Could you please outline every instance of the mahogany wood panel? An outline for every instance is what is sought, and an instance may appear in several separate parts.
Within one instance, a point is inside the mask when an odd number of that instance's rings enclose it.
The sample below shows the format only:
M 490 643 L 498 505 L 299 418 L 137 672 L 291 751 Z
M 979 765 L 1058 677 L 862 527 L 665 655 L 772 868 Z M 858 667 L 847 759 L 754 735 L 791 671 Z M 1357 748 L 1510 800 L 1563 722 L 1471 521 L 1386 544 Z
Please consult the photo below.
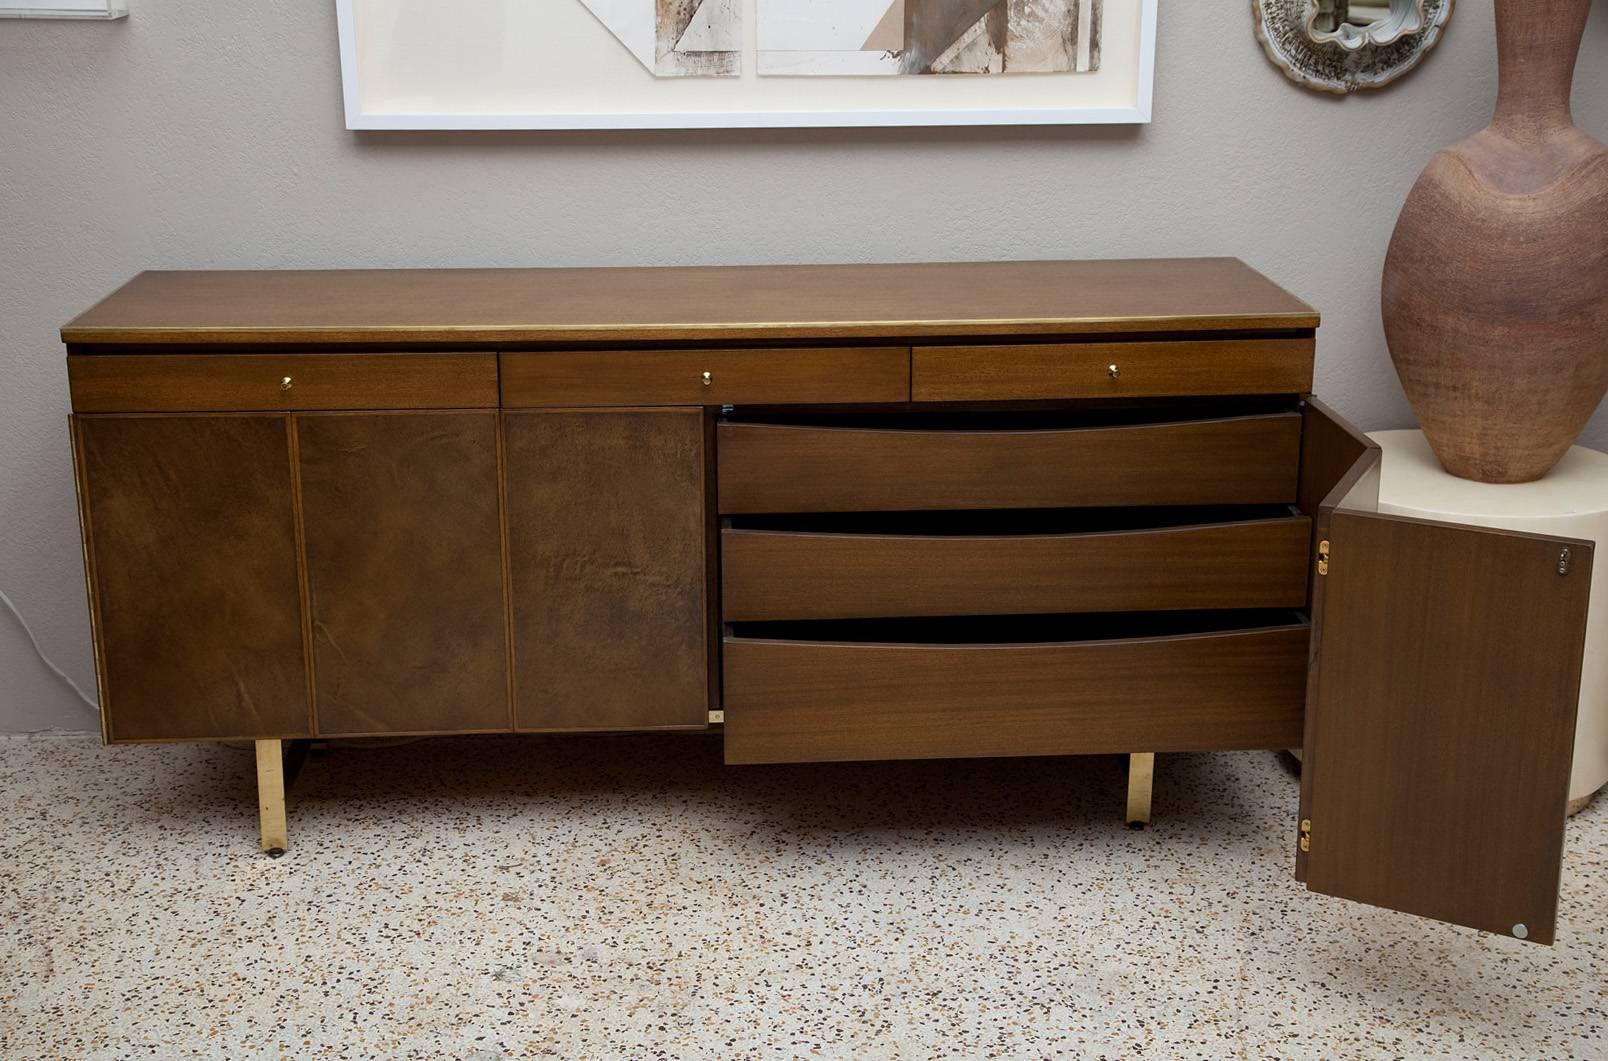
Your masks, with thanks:
M 1361 478 L 1378 463 L 1380 450 L 1365 434 L 1320 400 L 1308 396 L 1302 404 L 1302 441 L 1298 509 L 1313 519 L 1311 548 L 1315 559 L 1319 540 L 1327 533 L 1326 519 L 1321 517 L 1326 505 L 1330 510 L 1355 487 Z M 1377 491 L 1377 485 L 1367 508 L 1377 508 Z M 1309 571 L 1309 588 L 1315 575 L 1315 564 Z
M 105 674 L 102 639 L 103 631 L 92 544 L 93 534 L 89 514 L 89 499 L 85 474 L 85 458 L 78 417 L 69 415 L 68 423 L 78 521 L 80 550 L 84 569 L 85 590 L 91 637 L 91 645 L 98 699 L 102 706 L 99 717 L 102 741 L 109 744 L 112 740 L 109 723 L 109 712 L 105 709 L 107 682 Z
M 1017 536 L 922 536 L 797 533 L 727 529 L 722 534 L 723 614 L 727 622 L 797 619 L 1304 607 L 1310 523 L 1304 516 L 1285 519 L 1106 533 Z
M 287 420 L 282 416 L 180 417 L 80 417 L 75 418 L 90 539 L 106 737 L 113 741 L 189 740 L 211 738 L 258 739 L 308 736 L 311 732 Z
M 434 731 L 469 732 L 511 730 L 498 459 L 498 415 L 482 413 L 313 414 L 296 417 L 312 630 L 316 719 L 321 735 L 352 735 Z
M 501 355 L 502 399 L 506 407 L 684 406 L 736 404 L 903 402 L 909 399 L 909 349 L 891 346 L 862 348 L 680 350 L 515 352 Z
M 704 409 L 702 423 L 703 464 L 701 471 L 703 485 L 704 523 L 705 644 L 708 705 L 711 710 L 718 710 L 722 705 L 720 651 L 723 630 L 719 589 L 719 535 L 720 519 L 714 497 L 717 484 L 716 445 L 716 427 L 719 410 Z
M 930 645 L 834 643 L 725 639 L 725 760 L 730 763 L 757 763 L 1114 753 L 1140 748 L 1162 751 L 1277 748 L 1299 738 L 1306 674 L 1307 628 L 1302 626 L 1188 636 L 1032 645 Z
M 1592 561 L 1591 544 L 1341 510 L 1330 516 L 1331 561 L 1319 595 L 1323 630 L 1315 651 L 1313 719 L 1305 749 L 1306 816 L 1312 823 L 1305 882 L 1313 890 L 1503 934 L 1522 923 L 1531 942 L 1552 942 Z M 1571 551 L 1567 575 L 1558 571 L 1562 550 Z
M 1316 328 L 1319 314 L 1238 260 L 1220 258 L 1140 261 L 1025 262 L 794 266 L 496 270 L 145 272 L 63 328 L 63 341 L 76 344 L 485 342 L 489 343 L 682 342 L 971 336 L 1055 335 Z
M 1312 558 L 1308 573 L 1310 608 L 1314 647 L 1321 643 L 1325 615 L 1321 606 L 1322 584 L 1315 572 L 1319 543 L 1329 536 L 1329 521 L 1336 507 L 1343 502 L 1354 510 L 1377 511 L 1382 451 L 1366 435 L 1321 401 L 1309 396 L 1304 403 L 1299 509 L 1313 519 Z M 1314 740 L 1316 713 L 1316 682 L 1309 682 L 1304 741 L 1308 746 Z M 1307 854 L 1299 849 L 1297 833 L 1295 879 L 1305 882 Z M 1309 786 L 1302 783 L 1299 820 L 1310 819 Z
M 1137 342 L 934 347 L 916 347 L 912 353 L 912 395 L 916 401 L 972 401 L 1305 393 L 1311 389 L 1315 340 L 1310 337 L 1282 339 L 1241 339 L 1183 342 Z
M 498 405 L 496 354 L 341 354 L 144 354 L 126 357 L 68 357 L 68 369 L 73 407 L 76 412 L 185 412 L 278 410 L 494 408 Z
M 706 656 L 706 514 L 704 494 L 704 420 L 700 409 L 508 413 L 505 417 L 506 477 L 513 610 L 516 726 L 522 730 L 590 730 L 706 727 L 709 698 Z
M 1315 518 L 1326 500 L 1337 501 L 1350 487 L 1361 470 L 1359 463 L 1368 452 L 1378 452 L 1378 447 L 1361 431 L 1320 400 L 1309 397 L 1303 402 L 1301 463 L 1298 507 L 1302 512 Z
M 817 427 L 723 422 L 718 429 L 719 505 L 724 514 L 1162 505 L 1291 503 L 1296 497 L 1301 418 L 1292 413 L 1167 424 L 1021 431 L 946 431 Z

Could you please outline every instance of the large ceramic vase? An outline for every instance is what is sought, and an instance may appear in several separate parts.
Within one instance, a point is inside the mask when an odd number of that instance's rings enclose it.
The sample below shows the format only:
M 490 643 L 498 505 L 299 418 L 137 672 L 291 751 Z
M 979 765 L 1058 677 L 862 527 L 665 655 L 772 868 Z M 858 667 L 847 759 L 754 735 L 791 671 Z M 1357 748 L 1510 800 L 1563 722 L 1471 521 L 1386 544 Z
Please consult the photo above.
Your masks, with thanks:
M 1608 149 L 1572 125 L 1570 88 L 1591 0 L 1496 0 L 1500 92 L 1495 116 L 1489 128 L 1435 156 L 1410 194 L 1391 241 L 1383 281 L 1383 317 L 1393 362 L 1428 441 L 1446 470 L 1464 478 L 1497 483 L 1526 482 L 1542 477 L 1567 452 L 1608 389 Z

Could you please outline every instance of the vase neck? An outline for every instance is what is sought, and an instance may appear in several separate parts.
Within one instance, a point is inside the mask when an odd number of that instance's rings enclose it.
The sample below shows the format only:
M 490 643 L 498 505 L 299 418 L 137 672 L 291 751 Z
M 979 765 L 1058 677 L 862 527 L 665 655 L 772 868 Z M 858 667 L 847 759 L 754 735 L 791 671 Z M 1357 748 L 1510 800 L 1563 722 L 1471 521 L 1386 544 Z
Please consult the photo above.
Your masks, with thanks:
M 1495 0 L 1499 74 L 1499 94 L 1493 128 L 1515 140 L 1540 140 L 1560 127 L 1573 126 L 1570 103 L 1575 66 L 1592 0 Z

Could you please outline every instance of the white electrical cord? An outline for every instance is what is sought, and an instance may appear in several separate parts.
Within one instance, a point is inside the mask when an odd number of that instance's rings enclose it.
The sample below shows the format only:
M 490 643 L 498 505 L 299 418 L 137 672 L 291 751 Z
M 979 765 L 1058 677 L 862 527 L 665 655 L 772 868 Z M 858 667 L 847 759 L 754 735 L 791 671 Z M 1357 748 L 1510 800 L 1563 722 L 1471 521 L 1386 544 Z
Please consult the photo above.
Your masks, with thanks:
M 65 683 L 83 702 L 98 713 L 99 707 L 97 701 L 90 696 L 67 674 L 48 657 L 41 646 L 34 632 L 15 604 L 4 592 L 0 590 L 0 602 L 4 603 L 27 635 L 35 652 L 46 667 Z
M 0 600 L 11 613 L 27 635 L 38 658 L 86 704 L 98 713 L 100 709 L 96 700 L 91 697 L 67 674 L 46 655 L 31 627 L 16 605 L 4 591 L 0 591 Z M 379 737 L 357 739 L 335 740 L 322 742 L 333 746 L 377 749 L 407 745 L 426 739 L 422 737 L 410 737 L 390 738 Z M 250 743 L 225 742 L 232 746 L 249 749 L 254 746 Z
M 27 635 L 36 654 L 45 666 L 70 688 L 83 702 L 98 713 L 100 709 L 96 700 L 91 697 L 68 675 L 46 655 L 31 627 L 15 604 L 4 591 L 0 591 L 0 600 L 11 613 Z M 393 738 L 378 737 L 374 738 L 342 739 L 320 742 L 334 746 L 378 749 L 412 744 L 427 739 L 422 737 L 407 737 Z M 254 746 L 249 743 L 226 742 L 234 746 L 249 749 Z

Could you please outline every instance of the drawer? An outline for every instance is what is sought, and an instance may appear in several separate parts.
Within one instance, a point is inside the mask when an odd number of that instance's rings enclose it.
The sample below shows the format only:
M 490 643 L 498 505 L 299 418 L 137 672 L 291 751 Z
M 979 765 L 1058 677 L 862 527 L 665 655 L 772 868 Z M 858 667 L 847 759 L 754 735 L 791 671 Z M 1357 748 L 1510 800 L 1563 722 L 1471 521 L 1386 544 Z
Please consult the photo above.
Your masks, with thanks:
M 1279 518 L 1082 533 L 970 534 L 964 523 L 950 534 L 787 531 L 727 528 L 721 538 L 723 617 L 727 622 L 920 616 L 1281 608 L 1302 608 L 1306 603 L 1311 521 L 1298 515 Z M 934 523 L 936 517 L 921 513 L 915 523 Z
M 1030 430 L 936 430 L 723 423 L 718 428 L 718 504 L 727 514 L 1116 506 L 1287 504 L 1296 500 L 1301 430 L 1299 414 L 1280 414 L 1127 426 Z
M 958 628 L 941 619 L 898 623 L 792 624 L 785 637 L 730 635 L 724 644 L 726 762 L 762 763 L 1283 748 L 1300 745 L 1307 667 L 1308 626 L 1298 621 L 1249 629 L 1192 630 L 1188 624 L 1160 624 L 1161 633 L 1145 634 L 1143 625 L 1094 620 L 1066 630 L 1063 622 L 1041 621 L 1019 630 L 1008 620 L 969 620 Z M 1025 640 L 958 644 L 937 637 L 966 637 L 976 634 Z
M 501 354 L 503 403 L 510 407 L 685 406 L 733 404 L 823 404 L 908 401 L 909 397 L 909 349 L 902 347 L 837 348 L 515 352 Z
M 1296 338 L 1110 343 L 916 347 L 912 353 L 912 393 L 916 401 L 966 401 L 1274 394 L 1304 394 L 1311 390 L 1315 340 L 1308 336 Z
M 80 355 L 67 358 L 73 409 L 80 413 L 496 408 L 497 404 L 497 363 L 493 353 L 377 353 L 369 354 L 119 355 Z

